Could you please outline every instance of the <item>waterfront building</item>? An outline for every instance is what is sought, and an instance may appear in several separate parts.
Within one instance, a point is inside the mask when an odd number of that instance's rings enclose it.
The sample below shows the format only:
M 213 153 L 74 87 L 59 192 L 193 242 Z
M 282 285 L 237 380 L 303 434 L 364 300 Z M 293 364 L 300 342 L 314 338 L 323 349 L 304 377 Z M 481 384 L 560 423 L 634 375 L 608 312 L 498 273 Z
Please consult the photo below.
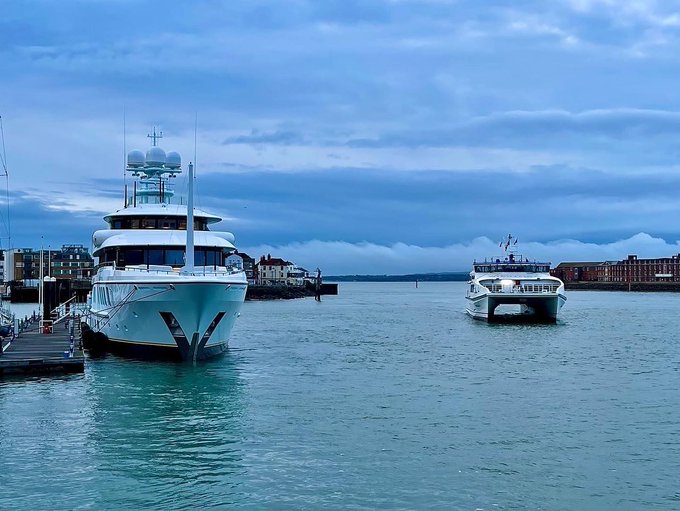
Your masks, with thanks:
M 256 266 L 257 270 L 257 282 L 261 285 L 288 285 L 288 273 L 293 271 L 295 266 L 293 263 L 280 258 L 272 258 L 270 254 L 266 256 L 262 256 Z
M 550 271 L 551 275 L 565 282 L 580 281 L 595 281 L 599 280 L 599 275 L 601 262 L 563 262 Z
M 243 270 L 245 271 L 247 279 L 249 284 L 253 285 L 256 283 L 255 274 L 255 259 L 244 252 L 236 251 L 236 253 L 242 258 L 243 262 Z
M 87 279 L 91 278 L 94 265 L 94 261 L 87 249 L 82 245 L 72 244 L 62 245 L 61 251 L 51 260 L 51 276 L 64 279 L 79 279 L 83 278 Z
M 608 282 L 680 282 L 680 254 L 669 257 L 641 259 L 636 255 L 629 255 L 626 259 L 618 261 L 586 262 L 567 262 L 561 263 L 550 272 L 565 282 L 583 282 L 587 281 Z
M 33 285 L 37 286 L 41 275 L 41 256 L 42 258 L 42 275 L 69 279 L 90 278 L 94 263 L 88 251 L 83 245 L 65 244 L 59 250 L 48 248 L 43 250 L 30 248 L 23 248 L 11 249 L 4 251 L 4 282 L 23 281 L 24 285 L 29 286 Z
M 680 281 L 680 254 L 669 257 L 652 259 L 641 259 L 634 255 L 629 255 L 627 259 L 617 262 L 617 264 L 611 267 L 611 277 L 613 282 L 641 282 Z
M 261 285 L 273 285 L 304 286 L 309 277 L 309 273 L 307 270 L 281 258 L 272 258 L 271 255 L 261 256 L 258 263 L 254 265 L 253 274 L 254 281 Z

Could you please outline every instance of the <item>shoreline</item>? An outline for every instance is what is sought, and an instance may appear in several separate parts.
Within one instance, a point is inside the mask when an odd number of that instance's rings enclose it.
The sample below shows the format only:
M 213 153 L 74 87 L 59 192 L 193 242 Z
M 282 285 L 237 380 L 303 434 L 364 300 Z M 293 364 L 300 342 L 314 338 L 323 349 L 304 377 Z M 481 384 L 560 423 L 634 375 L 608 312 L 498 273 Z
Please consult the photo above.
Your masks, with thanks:
M 570 291 L 619 291 L 642 292 L 680 292 L 680 282 L 609 282 L 587 281 L 581 281 L 577 282 L 565 282 L 565 290 Z
M 276 300 L 283 299 L 283 300 L 303 298 L 316 296 L 316 292 L 314 286 L 273 286 L 249 285 L 246 294 L 245 301 L 253 301 Z M 334 283 L 321 283 L 320 295 L 338 295 L 338 284 Z

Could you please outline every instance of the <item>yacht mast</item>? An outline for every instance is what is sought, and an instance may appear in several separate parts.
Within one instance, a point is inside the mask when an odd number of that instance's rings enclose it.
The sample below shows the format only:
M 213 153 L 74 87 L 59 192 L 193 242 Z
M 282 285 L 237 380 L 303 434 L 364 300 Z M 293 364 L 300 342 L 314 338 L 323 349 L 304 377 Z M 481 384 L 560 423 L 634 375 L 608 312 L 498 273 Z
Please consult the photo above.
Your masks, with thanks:
M 194 271 L 194 198 L 193 193 L 194 167 L 192 162 L 190 162 L 188 168 L 189 175 L 188 176 L 189 183 L 188 184 L 187 224 L 186 230 L 187 234 L 186 246 L 185 263 L 182 273 L 187 274 L 192 274 Z

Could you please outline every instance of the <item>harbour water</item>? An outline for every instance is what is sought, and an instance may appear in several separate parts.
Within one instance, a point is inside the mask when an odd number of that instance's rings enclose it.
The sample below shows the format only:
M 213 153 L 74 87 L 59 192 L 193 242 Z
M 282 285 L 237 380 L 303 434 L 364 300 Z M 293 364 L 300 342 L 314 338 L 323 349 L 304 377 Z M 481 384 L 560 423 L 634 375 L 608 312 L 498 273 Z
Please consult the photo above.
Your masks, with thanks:
M 680 509 L 680 436 L 680 293 L 570 292 L 557 325 L 486 325 L 464 316 L 464 283 L 419 283 L 417 290 L 413 283 L 342 283 L 338 297 L 245 303 L 225 357 L 198 366 L 125 360 L 111 356 L 87 362 L 85 374 L 65 377 L 0 381 L 0 509 L 339 509 L 592 510 Z

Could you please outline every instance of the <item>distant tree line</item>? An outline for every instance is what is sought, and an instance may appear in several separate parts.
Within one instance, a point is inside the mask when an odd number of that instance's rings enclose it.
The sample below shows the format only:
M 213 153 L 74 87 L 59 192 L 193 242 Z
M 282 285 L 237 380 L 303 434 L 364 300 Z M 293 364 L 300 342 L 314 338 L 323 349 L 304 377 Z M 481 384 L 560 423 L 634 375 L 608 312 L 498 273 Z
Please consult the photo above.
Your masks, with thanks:
M 469 273 L 465 272 L 448 272 L 446 273 L 428 273 L 418 274 L 396 275 L 351 275 L 329 276 L 324 277 L 324 281 L 345 282 L 412 282 L 416 281 L 425 282 L 441 282 L 464 281 L 469 280 Z

